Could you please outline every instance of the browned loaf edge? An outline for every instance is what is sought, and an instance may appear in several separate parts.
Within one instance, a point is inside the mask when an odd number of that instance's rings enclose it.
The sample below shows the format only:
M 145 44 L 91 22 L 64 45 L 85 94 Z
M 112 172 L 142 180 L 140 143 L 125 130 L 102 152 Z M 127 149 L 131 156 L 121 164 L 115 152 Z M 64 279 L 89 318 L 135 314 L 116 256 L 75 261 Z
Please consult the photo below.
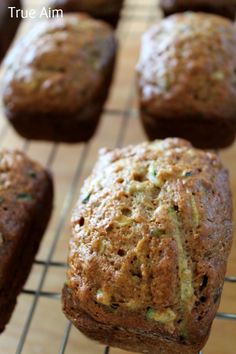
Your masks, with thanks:
M 22 153 L 17 151 L 13 152 L 5 151 L 1 151 L 0 174 L 2 188 L 0 192 L 0 230 L 1 234 L 0 251 L 1 262 L 0 271 L 0 333 L 4 330 L 6 325 L 9 321 L 17 301 L 17 297 L 21 290 L 28 276 L 35 256 L 49 220 L 52 211 L 53 195 L 53 188 L 52 179 L 49 173 L 36 163 L 31 161 Z
M 63 113 L 63 114 L 51 112 L 37 115 L 37 130 L 34 123 L 35 114 L 25 114 L 21 113 L 17 114 L 12 113 L 8 110 L 5 111 L 8 118 L 15 130 L 22 136 L 27 139 L 70 143 L 85 142 L 89 140 L 94 134 L 98 126 L 105 102 L 108 96 L 111 83 L 112 81 L 116 59 L 115 53 L 104 73 L 104 79 L 100 90 L 91 98 L 91 102 L 86 105 L 77 113 Z
M 30 33 L 12 49 L 6 61 L 6 68 L 3 86 L 3 97 L 5 113 L 17 132 L 26 138 L 31 139 L 73 143 L 89 140 L 96 130 L 104 104 L 108 95 L 116 60 L 117 44 L 113 31 L 109 25 L 80 14 L 67 14 L 61 19 L 54 19 L 46 23 L 41 23 L 34 27 Z M 15 60 L 16 55 L 19 59 L 16 64 Z
M 173 343 L 173 341 L 169 338 L 154 332 L 150 333 L 150 332 L 138 329 L 133 329 L 130 327 L 109 325 L 109 323 L 102 323 L 93 319 L 90 315 L 81 309 L 78 302 L 74 301 L 70 291 L 66 285 L 64 286 L 62 297 L 63 305 L 63 309 L 68 319 L 85 335 L 91 339 L 98 341 L 103 344 L 133 352 L 156 354 L 183 354 L 183 349 L 185 354 L 197 354 L 197 349 L 195 350 L 177 342 Z
M 226 147 L 232 144 L 235 138 L 236 130 L 236 86 L 234 81 L 236 64 L 236 31 L 231 21 L 216 15 L 190 12 L 171 16 L 150 28 L 143 36 L 139 60 L 137 68 L 137 83 L 139 96 L 140 112 L 143 125 L 148 137 L 152 140 L 156 138 L 177 137 L 184 138 L 192 142 L 196 147 L 214 149 Z
M 220 149 L 225 148 L 233 144 L 235 139 L 235 121 L 232 119 L 225 120 L 219 119 L 206 118 L 202 119 L 202 116 L 197 114 L 194 116 L 192 113 L 191 117 L 187 117 L 183 118 L 182 116 L 169 117 L 156 117 L 142 110 L 141 111 L 141 119 L 143 127 L 147 135 L 150 140 L 161 139 L 177 136 L 190 141 L 196 147 L 203 149 L 213 149 L 211 148 Z
M 219 1 L 211 0 L 171 0 L 173 1 L 165 0 L 160 0 L 160 6 L 166 16 L 168 16 L 175 13 L 187 11 L 199 11 L 208 13 L 212 13 L 226 17 L 232 20 L 236 19 L 235 18 L 236 8 L 236 1 L 229 0 L 227 1 L 223 0 Z
M 167 139 L 119 149 L 101 151 L 100 157 L 90 177 L 86 180 L 72 218 L 72 237 L 70 241 L 69 266 L 66 283 L 62 297 L 64 312 L 77 328 L 90 337 L 103 343 L 134 351 L 146 353 L 179 354 L 196 354 L 204 345 L 208 337 L 213 319 L 218 308 L 223 285 L 227 261 L 232 241 L 232 203 L 228 175 L 219 158 L 216 154 L 195 149 L 186 141 L 179 139 Z

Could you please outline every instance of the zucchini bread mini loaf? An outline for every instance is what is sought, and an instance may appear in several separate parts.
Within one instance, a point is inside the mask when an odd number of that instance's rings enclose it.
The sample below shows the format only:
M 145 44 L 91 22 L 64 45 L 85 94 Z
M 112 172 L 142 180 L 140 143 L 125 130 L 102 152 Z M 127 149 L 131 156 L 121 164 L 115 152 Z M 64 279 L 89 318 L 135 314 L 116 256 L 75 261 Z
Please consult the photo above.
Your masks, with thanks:
M 0 152 L 0 182 L 1 186 L 0 193 L 0 284 L 0 332 L 3 331 L 10 318 L 15 306 L 17 297 L 21 290 L 26 280 L 31 268 L 35 255 L 51 214 L 53 194 L 53 189 L 51 176 L 38 164 L 30 160 L 22 153 L 18 151 L 8 151 L 4 150 Z
M 9 7 L 16 7 L 16 9 L 20 9 L 21 7 L 21 1 L 19 0 L 1 0 L 0 3 L 0 60 L 2 60 L 10 45 L 14 37 L 21 20 L 21 17 L 17 18 L 15 17 L 11 18 L 11 13 Z
M 205 344 L 220 301 L 227 261 L 232 241 L 232 210 L 228 174 L 216 154 L 195 149 L 186 141 L 179 139 L 167 139 L 111 151 L 103 150 L 91 176 L 86 180 L 72 218 L 73 235 L 70 241 L 69 266 L 66 284 L 63 291 L 63 300 L 64 312 L 77 328 L 90 337 L 103 343 L 133 351 L 146 353 L 177 354 L 196 354 Z
M 227 17 L 233 20 L 235 18 L 236 10 L 236 0 L 160 0 L 160 5 L 166 16 L 179 12 L 190 11 L 200 11 L 210 13 L 214 13 L 222 16 Z
M 139 62 L 137 67 L 138 75 L 138 84 L 142 122 L 146 132 L 150 139 L 170 137 L 180 137 L 190 140 L 195 146 L 203 148 L 222 148 L 231 144 L 235 140 L 236 126 L 236 30 L 232 22 L 219 16 L 201 13 L 185 13 L 170 16 L 148 30 L 143 37 Z
M 29 139 L 37 139 L 71 143 L 88 140 L 95 131 L 105 102 L 108 94 L 114 68 L 117 44 L 112 29 L 106 24 L 81 14 L 68 14 L 61 18 L 55 18 L 49 21 L 37 24 L 23 40 L 18 42 L 10 52 L 6 64 L 6 69 L 3 81 L 3 100 L 6 114 L 15 129 L 23 136 Z
M 51 7 L 61 9 L 65 12 L 84 12 L 89 14 L 95 18 L 103 20 L 109 23 L 114 27 L 117 25 L 124 0 L 84 0 L 51 0 L 50 3 Z

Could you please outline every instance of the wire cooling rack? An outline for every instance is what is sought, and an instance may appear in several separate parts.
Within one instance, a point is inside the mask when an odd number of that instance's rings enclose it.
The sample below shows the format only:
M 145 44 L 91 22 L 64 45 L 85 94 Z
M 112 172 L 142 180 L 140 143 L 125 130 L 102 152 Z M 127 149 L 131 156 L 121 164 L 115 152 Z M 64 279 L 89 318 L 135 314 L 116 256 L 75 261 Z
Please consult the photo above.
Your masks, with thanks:
M 99 130 L 100 138 L 95 138 L 91 143 L 85 144 L 78 144 L 78 149 L 74 146 L 70 148 L 56 144 L 43 144 L 33 143 L 29 141 L 23 141 L 16 136 L 8 125 L 1 120 L 0 131 L 0 138 L 1 146 L 8 147 L 13 141 L 13 146 L 17 146 L 34 157 L 34 151 L 37 150 L 40 156 L 44 155 L 44 161 L 47 168 L 54 170 L 55 179 L 57 185 L 57 179 L 58 167 L 54 167 L 60 160 L 60 166 L 64 165 L 65 171 L 67 168 L 67 162 L 63 151 L 66 150 L 66 156 L 73 154 L 73 166 L 74 164 L 73 173 L 69 168 L 68 174 L 72 174 L 67 190 L 60 202 L 61 208 L 56 206 L 57 216 L 52 231 L 50 228 L 50 237 L 46 244 L 43 258 L 38 257 L 34 263 L 34 268 L 37 268 L 36 277 L 33 282 L 33 286 L 29 286 L 28 282 L 21 295 L 28 298 L 28 303 L 27 310 L 24 314 L 24 318 L 17 322 L 17 330 L 14 336 L 18 338 L 15 347 L 11 352 L 16 354 L 49 353 L 30 349 L 26 347 L 26 343 L 30 335 L 32 325 L 42 299 L 51 300 L 56 302 L 60 302 L 60 292 L 52 290 L 45 290 L 45 285 L 50 272 L 56 273 L 58 269 L 63 271 L 63 277 L 65 277 L 66 263 L 62 261 L 55 260 L 55 255 L 58 247 L 63 237 L 66 226 L 70 217 L 70 213 L 80 186 L 84 177 L 92 167 L 89 162 L 92 151 L 99 146 L 104 145 L 111 145 L 114 147 L 119 147 L 126 143 L 130 143 L 135 142 L 131 133 L 133 124 L 138 115 L 134 103 L 135 92 L 134 77 L 132 73 L 132 78 L 128 85 L 127 91 L 124 87 L 124 98 L 120 100 L 117 106 L 115 97 L 118 91 L 113 89 L 113 98 L 108 103 L 104 111 L 102 120 L 109 122 L 106 134 L 101 135 L 101 129 Z M 129 56 L 133 49 L 136 53 L 140 38 L 140 27 L 144 29 L 157 18 L 157 1 L 153 0 L 145 1 L 146 0 L 132 1 L 131 0 L 126 3 L 123 13 L 120 26 L 117 33 L 123 45 L 129 37 L 129 43 L 133 43 L 134 47 L 131 46 Z M 57 349 L 53 349 L 52 353 L 58 354 L 71 353 L 67 350 L 71 334 L 72 326 L 70 322 L 65 322 L 60 337 L 60 342 Z M 231 313 L 221 312 L 216 315 L 219 319 L 236 321 L 236 313 Z M 110 354 L 110 347 L 99 347 L 99 351 L 93 351 L 93 353 L 98 353 Z M 225 277 L 225 283 L 236 283 L 236 277 Z M 127 84 L 119 78 L 115 80 L 116 86 L 119 91 L 118 84 L 123 86 Z M 78 341 L 78 349 L 75 353 L 84 354 L 82 350 L 80 352 L 80 344 Z M 8 352 L 2 348 L 0 342 L 0 352 L 8 354 Z M 47 321 L 47 316 L 52 316 L 49 312 L 43 320 Z M 65 248 L 63 260 L 67 257 Z M 110 127 L 113 127 L 113 131 L 110 136 Z M 43 341 L 44 332 L 40 332 Z M 61 283 L 65 280 L 60 278 Z M 60 185 L 57 187 L 60 192 Z

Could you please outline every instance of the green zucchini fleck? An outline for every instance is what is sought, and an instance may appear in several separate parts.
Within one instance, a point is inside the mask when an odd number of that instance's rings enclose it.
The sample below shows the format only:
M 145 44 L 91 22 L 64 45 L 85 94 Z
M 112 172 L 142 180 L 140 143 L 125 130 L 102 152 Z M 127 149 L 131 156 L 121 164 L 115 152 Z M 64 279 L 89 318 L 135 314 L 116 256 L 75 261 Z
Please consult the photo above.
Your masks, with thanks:
M 157 227 L 153 227 L 152 229 L 151 227 L 150 234 L 150 235 L 154 237 L 158 237 L 158 238 L 162 236 L 165 232 L 164 230 L 160 229 Z
M 157 163 L 154 161 L 153 160 L 149 166 L 148 173 L 148 178 L 156 187 L 160 188 L 163 184 L 163 180 L 159 178 L 158 179 L 157 172 Z
M 179 271 L 180 287 L 181 299 L 185 308 L 188 308 L 192 303 L 194 292 L 192 282 L 192 273 L 190 269 L 188 268 L 188 264 L 187 260 L 182 243 L 181 230 L 179 226 L 179 222 L 177 214 L 173 206 L 168 209 L 169 216 L 171 220 L 172 224 L 173 232 L 173 236 L 176 242 L 178 254 L 178 265 Z
M 27 172 L 28 176 L 29 176 L 34 179 L 38 176 L 37 175 L 35 171 L 33 170 L 28 170 Z
M 188 336 L 188 334 L 186 326 L 185 326 L 181 328 L 180 332 L 180 336 L 182 340 L 186 339 Z
M 4 198 L 0 197 L 0 205 L 4 202 Z
M 32 201 L 33 199 L 33 198 L 30 194 L 26 193 L 20 193 L 18 194 L 17 195 L 17 200 L 28 201 Z
M 191 202 L 192 212 L 192 216 L 194 228 L 197 228 L 199 225 L 200 221 L 200 217 L 196 203 L 195 199 L 193 195 L 191 195 Z
M 174 321 L 176 317 L 176 314 L 170 309 L 169 308 L 161 312 L 158 311 L 151 308 L 149 308 L 146 313 L 146 318 L 149 320 L 153 320 L 163 324 L 167 324 Z
M 149 166 L 148 172 L 148 176 L 152 183 L 153 182 L 155 185 L 157 173 L 156 168 L 156 164 L 153 160 Z
M 82 201 L 83 204 L 87 204 L 89 201 L 92 194 L 91 191 L 90 193 L 86 195 L 86 196 Z
M 103 290 L 102 289 L 98 289 L 96 295 L 96 297 L 102 297 L 103 295 Z
M 188 172 L 184 172 L 184 177 L 189 177 L 193 176 L 193 172 L 191 171 L 186 171 Z

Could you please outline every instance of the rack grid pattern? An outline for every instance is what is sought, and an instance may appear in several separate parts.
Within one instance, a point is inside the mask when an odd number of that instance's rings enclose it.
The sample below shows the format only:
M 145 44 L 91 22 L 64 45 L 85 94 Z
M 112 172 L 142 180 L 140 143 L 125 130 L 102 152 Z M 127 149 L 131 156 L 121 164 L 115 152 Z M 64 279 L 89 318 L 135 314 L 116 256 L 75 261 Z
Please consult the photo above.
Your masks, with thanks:
M 59 214 L 60 216 L 56 224 L 45 259 L 36 259 L 34 265 L 40 268 L 39 276 L 36 285 L 34 289 L 26 288 L 22 292 L 24 296 L 30 296 L 32 301 L 23 324 L 21 333 L 19 333 L 19 339 L 15 353 L 20 354 L 24 354 L 25 343 L 29 334 L 30 328 L 38 306 L 40 299 L 44 298 L 60 301 L 60 292 L 44 291 L 44 285 L 48 274 L 51 269 L 66 269 L 66 263 L 58 261 L 54 261 L 54 255 L 66 223 L 70 217 L 70 211 L 73 205 L 75 194 L 81 182 L 84 172 L 85 165 L 91 149 L 91 143 L 86 144 L 80 144 L 78 158 L 76 163 L 77 165 L 68 190 L 66 194 Z M 132 1 L 128 1 L 121 20 L 124 25 L 118 31 L 118 37 L 124 42 L 128 36 L 134 36 L 134 40 L 138 40 L 135 37 L 135 25 L 141 22 L 147 26 L 156 19 L 157 5 L 156 1 Z M 116 107 L 107 107 L 104 111 L 103 117 L 108 115 L 110 119 L 120 119 L 120 126 L 116 133 L 114 146 L 119 147 L 124 143 L 128 125 L 136 114 L 133 104 L 135 93 L 134 79 L 130 85 L 130 90 L 121 110 Z M 55 162 L 56 158 L 60 158 L 60 145 L 53 144 L 49 146 L 46 161 L 46 167 L 50 170 Z M 61 342 L 58 354 L 65 354 L 70 337 L 72 326 L 68 321 L 61 336 Z M 8 146 L 6 141 L 10 128 L 6 123 L 1 123 L 0 138 L 1 145 Z M 219 312 L 217 318 L 236 321 L 236 313 L 227 313 Z M 20 141 L 19 146 L 24 152 L 28 152 L 34 143 L 27 141 Z M 236 276 L 224 278 L 227 283 L 236 283 Z M 103 354 L 109 354 L 110 348 L 105 346 Z M 133 30 L 131 31 L 128 24 L 134 22 Z M 78 354 L 81 352 L 78 347 Z M 107 145 L 105 140 L 104 145 Z

